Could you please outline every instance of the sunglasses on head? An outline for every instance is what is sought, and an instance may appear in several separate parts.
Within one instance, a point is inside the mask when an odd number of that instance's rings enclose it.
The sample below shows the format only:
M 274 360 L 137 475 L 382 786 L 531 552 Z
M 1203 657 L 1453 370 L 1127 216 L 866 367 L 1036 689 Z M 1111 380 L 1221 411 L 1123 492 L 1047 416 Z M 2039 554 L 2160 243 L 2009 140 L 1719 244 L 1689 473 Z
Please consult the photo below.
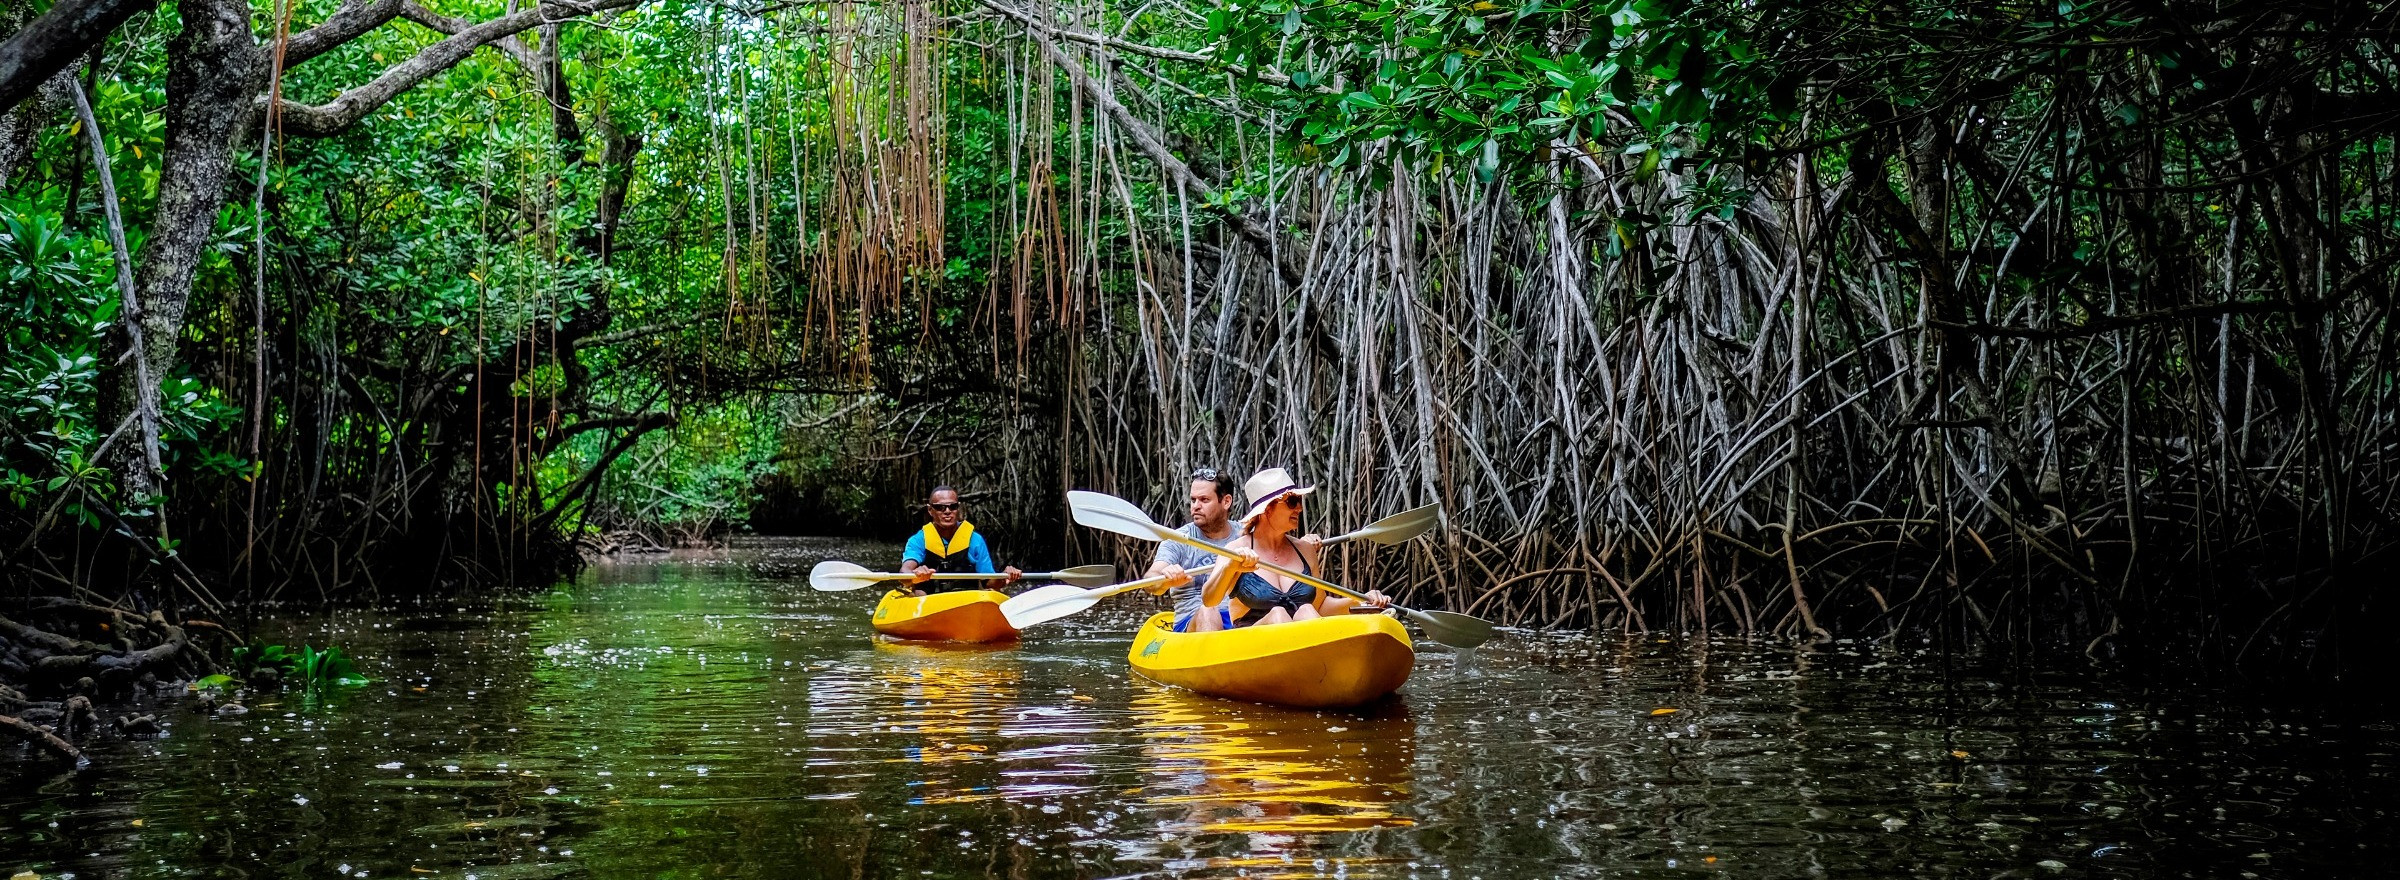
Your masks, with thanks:
M 931 509 L 938 511 L 955 511 L 961 509 L 962 504 L 955 502 L 948 503 L 929 503 L 927 506 Z
M 1213 467 L 1199 467 L 1192 471 L 1190 479 L 1197 481 L 1216 481 L 1220 479 L 1220 472 Z

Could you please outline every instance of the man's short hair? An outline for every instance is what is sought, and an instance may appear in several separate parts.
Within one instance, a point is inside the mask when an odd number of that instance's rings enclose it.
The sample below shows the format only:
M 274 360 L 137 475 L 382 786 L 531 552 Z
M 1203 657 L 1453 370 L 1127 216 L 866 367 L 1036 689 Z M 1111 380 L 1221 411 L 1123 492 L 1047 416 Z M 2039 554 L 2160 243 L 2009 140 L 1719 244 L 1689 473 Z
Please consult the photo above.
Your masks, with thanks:
M 950 492 L 955 495 L 959 494 L 955 488 L 946 484 L 934 486 L 929 492 L 927 498 L 929 504 L 933 496 L 946 491 Z
M 1227 497 L 1234 494 L 1234 482 L 1229 475 L 1211 467 L 1202 466 L 1192 471 L 1191 480 L 1195 482 L 1206 482 L 1212 484 L 1218 497 Z

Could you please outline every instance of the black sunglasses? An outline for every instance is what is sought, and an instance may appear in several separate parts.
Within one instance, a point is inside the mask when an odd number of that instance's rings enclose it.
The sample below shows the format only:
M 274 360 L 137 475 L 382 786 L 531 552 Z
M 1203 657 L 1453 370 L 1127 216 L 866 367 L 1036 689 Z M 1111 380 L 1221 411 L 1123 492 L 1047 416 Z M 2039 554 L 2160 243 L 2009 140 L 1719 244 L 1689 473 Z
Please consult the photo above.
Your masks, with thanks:
M 955 502 L 949 503 L 929 503 L 927 506 L 931 509 L 939 511 L 955 511 L 960 509 L 962 504 Z

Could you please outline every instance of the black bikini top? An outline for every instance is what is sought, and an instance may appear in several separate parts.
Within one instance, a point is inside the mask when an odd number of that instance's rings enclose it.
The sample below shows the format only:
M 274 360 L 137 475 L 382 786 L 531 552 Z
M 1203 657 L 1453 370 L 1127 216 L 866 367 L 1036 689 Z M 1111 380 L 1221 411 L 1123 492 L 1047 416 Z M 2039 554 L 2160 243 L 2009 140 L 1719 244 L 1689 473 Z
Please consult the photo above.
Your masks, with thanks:
M 1255 572 L 1245 572 L 1236 583 L 1230 594 L 1252 612 L 1263 613 L 1279 607 L 1291 612 L 1302 606 L 1313 604 L 1316 599 L 1317 588 L 1305 583 L 1298 583 L 1289 591 L 1279 590 Z M 1287 535 L 1286 539 L 1292 546 L 1303 573 L 1314 576 L 1304 555 L 1299 553 L 1297 545 Z

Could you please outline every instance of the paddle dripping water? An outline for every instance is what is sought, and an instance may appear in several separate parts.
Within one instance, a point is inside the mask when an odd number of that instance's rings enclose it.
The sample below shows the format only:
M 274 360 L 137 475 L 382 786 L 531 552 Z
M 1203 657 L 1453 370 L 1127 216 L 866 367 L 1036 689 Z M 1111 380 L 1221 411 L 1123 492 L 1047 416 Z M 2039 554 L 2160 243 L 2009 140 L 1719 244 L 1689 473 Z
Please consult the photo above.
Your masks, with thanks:
M 255 634 L 270 641 L 343 645 L 379 683 L 315 704 L 296 694 L 250 699 L 250 713 L 213 719 L 167 710 L 167 737 L 95 747 L 96 769 L 66 777 L 12 763 L 0 796 L 0 875 L 155 878 L 174 876 L 405 877 L 1208 877 L 1495 878 L 1720 872 L 1733 876 L 2366 876 L 2384 873 L 2400 846 L 2378 833 L 2400 793 L 2400 737 L 2386 720 L 2301 707 L 2227 709 L 2225 696 L 2197 686 L 2146 692 L 2072 668 L 1994 667 L 1854 643 L 1819 650 L 1511 633 L 1480 648 L 1472 666 L 1423 641 L 1415 672 L 1396 697 L 1363 714 L 1291 711 L 1203 698 L 1128 675 L 1128 638 L 1154 600 L 1130 596 L 1033 632 L 1012 648 L 879 644 L 868 629 L 871 593 L 816 593 L 803 582 L 820 558 L 893 559 L 897 547 L 802 542 L 603 568 L 529 601 L 279 620 Z

